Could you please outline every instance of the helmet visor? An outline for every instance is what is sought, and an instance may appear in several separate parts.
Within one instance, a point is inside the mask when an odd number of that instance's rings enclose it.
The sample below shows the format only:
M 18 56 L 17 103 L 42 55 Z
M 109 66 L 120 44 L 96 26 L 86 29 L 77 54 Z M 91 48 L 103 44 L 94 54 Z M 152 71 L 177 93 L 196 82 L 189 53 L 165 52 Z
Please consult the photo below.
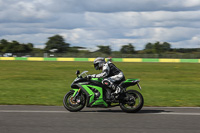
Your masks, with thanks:
M 99 64 L 98 63 L 94 63 L 94 68 L 97 70 L 99 70 Z

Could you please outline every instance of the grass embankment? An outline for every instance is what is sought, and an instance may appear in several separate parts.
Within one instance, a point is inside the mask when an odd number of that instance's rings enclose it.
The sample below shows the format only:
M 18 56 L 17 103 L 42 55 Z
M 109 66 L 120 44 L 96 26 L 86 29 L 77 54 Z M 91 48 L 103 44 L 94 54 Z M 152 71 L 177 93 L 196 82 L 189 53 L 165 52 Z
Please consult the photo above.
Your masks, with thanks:
M 71 83 L 75 77 L 75 72 L 78 68 L 81 71 L 88 70 L 90 74 L 97 73 L 101 72 L 94 70 L 92 62 L 39 62 L 17 61 L 0 61 L 0 104 L 9 104 L 50 105 L 62 105 L 62 100 L 65 93 L 69 91 Z M 178 63 L 124 63 L 116 62 L 115 64 L 123 71 L 127 78 L 140 78 L 141 82 L 140 83 L 143 89 L 141 92 L 143 94 L 145 101 L 145 106 L 200 106 L 200 64 Z M 135 85 L 133 88 L 138 89 Z

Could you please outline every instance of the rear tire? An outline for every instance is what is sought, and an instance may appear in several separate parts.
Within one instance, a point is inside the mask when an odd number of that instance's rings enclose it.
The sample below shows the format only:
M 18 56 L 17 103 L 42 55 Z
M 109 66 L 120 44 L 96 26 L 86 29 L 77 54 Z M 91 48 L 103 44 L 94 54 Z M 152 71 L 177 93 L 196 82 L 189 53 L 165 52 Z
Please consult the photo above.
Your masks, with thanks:
M 79 100 L 81 101 L 73 101 L 73 97 L 74 91 L 72 90 L 66 94 L 63 99 L 63 104 L 66 109 L 71 112 L 75 112 L 79 111 L 83 109 L 86 103 L 86 99 L 84 95 L 81 93 L 80 97 L 79 95 Z
M 131 113 L 135 113 L 141 110 L 142 106 L 143 108 L 144 101 L 143 97 L 140 92 L 139 92 L 135 90 L 129 90 L 125 92 L 125 96 L 123 100 L 120 101 L 120 107 L 124 112 Z

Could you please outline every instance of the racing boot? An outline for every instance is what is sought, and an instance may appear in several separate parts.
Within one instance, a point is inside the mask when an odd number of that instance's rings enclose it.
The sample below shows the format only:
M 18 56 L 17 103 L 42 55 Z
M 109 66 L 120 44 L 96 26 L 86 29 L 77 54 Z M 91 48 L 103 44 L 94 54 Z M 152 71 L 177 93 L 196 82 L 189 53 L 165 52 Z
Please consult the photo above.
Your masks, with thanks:
M 115 97 L 115 99 L 118 99 L 120 92 L 121 94 L 121 89 L 117 84 L 115 87 L 115 91 L 110 95 Z
M 121 88 L 118 86 L 117 85 L 114 93 L 114 94 L 118 95 L 121 91 Z

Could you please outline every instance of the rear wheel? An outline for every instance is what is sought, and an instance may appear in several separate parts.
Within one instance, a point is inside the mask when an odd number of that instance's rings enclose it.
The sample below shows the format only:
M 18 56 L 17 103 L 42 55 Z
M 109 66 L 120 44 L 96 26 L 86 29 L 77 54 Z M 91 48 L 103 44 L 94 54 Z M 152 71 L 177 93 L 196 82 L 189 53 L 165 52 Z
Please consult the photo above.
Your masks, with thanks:
M 135 113 L 141 110 L 142 106 L 143 108 L 144 101 L 143 97 L 140 92 L 139 92 L 135 90 L 129 90 L 125 92 L 125 96 L 123 100 L 120 101 L 120 107 L 124 112 L 131 113 Z
M 74 91 L 71 90 L 71 91 L 67 93 L 64 97 L 63 102 L 64 107 L 69 111 L 71 112 L 75 112 L 79 111 L 83 109 L 86 103 L 86 101 L 85 97 L 82 93 L 80 94 L 82 95 L 78 96 L 77 97 L 74 101 L 73 93 L 74 95 Z

